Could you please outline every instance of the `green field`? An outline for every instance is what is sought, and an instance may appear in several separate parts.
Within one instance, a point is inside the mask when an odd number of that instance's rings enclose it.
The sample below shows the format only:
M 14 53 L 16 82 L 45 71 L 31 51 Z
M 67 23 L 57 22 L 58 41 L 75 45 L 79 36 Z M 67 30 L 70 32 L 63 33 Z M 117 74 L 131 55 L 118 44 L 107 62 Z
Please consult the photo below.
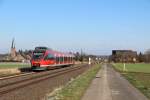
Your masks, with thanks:
M 126 64 L 126 69 L 127 70 L 123 71 L 123 67 L 124 65 L 120 63 L 115 63 L 117 64 L 113 64 L 115 69 L 119 71 L 128 81 L 129 79 L 130 84 L 131 83 L 150 99 L 150 64 L 139 63 L 135 64 Z
M 6 69 L 11 68 L 17 68 L 30 67 L 30 64 L 28 63 L 11 63 L 7 62 L 9 63 L 0 63 L 0 69 L 3 69 L 8 68 Z
M 140 63 L 136 63 L 138 64 L 125 64 L 125 71 L 130 72 L 139 72 L 150 73 L 150 64 Z M 115 69 L 116 67 L 119 71 L 123 71 L 124 67 L 123 69 L 124 65 L 123 63 L 117 63 L 113 65 L 115 65 Z

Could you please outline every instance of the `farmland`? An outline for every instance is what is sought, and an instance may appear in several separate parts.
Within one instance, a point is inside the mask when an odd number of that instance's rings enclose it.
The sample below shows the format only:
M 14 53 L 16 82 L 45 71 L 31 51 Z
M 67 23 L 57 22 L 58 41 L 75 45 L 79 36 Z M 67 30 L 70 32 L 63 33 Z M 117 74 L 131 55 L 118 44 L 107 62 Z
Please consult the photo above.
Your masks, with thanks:
M 17 68 L 30 67 L 30 64 L 28 63 L 0 63 L 0 69 L 6 69 L 13 68 Z
M 117 64 L 113 64 L 115 69 L 121 73 L 128 81 L 129 79 L 130 84 L 131 83 L 143 93 L 150 99 L 150 64 L 141 63 L 133 64 L 126 64 L 125 66 L 125 70 L 123 70 L 124 68 L 124 64 L 120 63 L 115 63 Z
M 129 64 L 125 64 L 125 71 L 130 72 L 137 72 L 150 73 L 150 64 L 143 63 L 139 63 L 135 64 L 127 63 Z M 124 67 L 123 69 L 124 65 L 123 63 L 117 63 L 115 64 L 114 64 L 116 69 L 120 70 L 118 71 L 123 71 Z

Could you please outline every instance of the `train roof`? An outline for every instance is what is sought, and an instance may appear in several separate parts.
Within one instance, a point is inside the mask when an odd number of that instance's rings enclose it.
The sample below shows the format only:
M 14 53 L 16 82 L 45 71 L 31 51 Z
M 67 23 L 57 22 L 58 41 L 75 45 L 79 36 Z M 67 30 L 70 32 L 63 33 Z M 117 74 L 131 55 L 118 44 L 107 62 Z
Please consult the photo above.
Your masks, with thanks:
M 46 47 L 42 47 L 38 46 L 40 47 L 35 47 L 35 50 L 52 50 L 50 48 Z
M 69 53 L 65 53 L 53 50 L 47 47 L 35 47 L 35 51 L 46 51 L 56 56 L 56 57 L 59 56 L 73 57 L 74 57 L 74 55 Z
M 49 50 L 47 51 L 56 56 L 63 56 L 70 57 L 74 57 L 74 55 L 73 54 L 60 52 L 53 50 Z

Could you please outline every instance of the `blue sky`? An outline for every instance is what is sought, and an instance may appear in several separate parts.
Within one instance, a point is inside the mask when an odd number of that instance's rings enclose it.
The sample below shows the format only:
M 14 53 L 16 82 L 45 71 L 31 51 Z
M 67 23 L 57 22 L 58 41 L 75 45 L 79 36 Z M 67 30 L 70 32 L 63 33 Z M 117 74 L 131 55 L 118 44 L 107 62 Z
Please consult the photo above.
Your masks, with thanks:
M 0 53 L 4 53 L 9 52 L 10 45 L 13 37 L 15 37 L 15 40 L 17 49 L 32 49 L 36 46 L 47 46 L 55 49 L 61 51 L 80 51 L 82 48 L 85 53 L 99 54 L 111 54 L 111 49 L 130 49 L 140 51 L 144 51 L 150 48 L 149 44 L 150 42 L 150 0 L 0 0 Z

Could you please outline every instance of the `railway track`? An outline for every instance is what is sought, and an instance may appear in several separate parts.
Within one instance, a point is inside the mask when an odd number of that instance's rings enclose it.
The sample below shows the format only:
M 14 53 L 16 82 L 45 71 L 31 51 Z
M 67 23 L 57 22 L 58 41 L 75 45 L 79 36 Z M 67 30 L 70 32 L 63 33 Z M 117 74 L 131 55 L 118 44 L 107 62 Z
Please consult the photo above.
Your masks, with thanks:
M 49 79 L 56 77 L 60 75 L 62 75 L 68 73 L 75 72 L 73 71 L 79 70 L 84 67 L 86 66 L 75 66 L 77 67 L 73 66 L 75 67 L 68 67 L 56 70 L 53 70 L 44 72 L 36 73 L 37 74 L 32 73 L 24 74 L 16 76 L 1 78 L 0 81 L 0 97 L 3 96 L 3 95 L 8 93 L 19 89 L 22 88 L 26 87 L 26 86 L 35 84 L 43 81 Z
M 15 78 L 17 77 L 30 75 L 36 73 L 34 72 L 30 72 L 28 73 L 21 73 L 13 75 L 6 76 L 2 77 L 0 77 L 0 81 L 8 79 Z

